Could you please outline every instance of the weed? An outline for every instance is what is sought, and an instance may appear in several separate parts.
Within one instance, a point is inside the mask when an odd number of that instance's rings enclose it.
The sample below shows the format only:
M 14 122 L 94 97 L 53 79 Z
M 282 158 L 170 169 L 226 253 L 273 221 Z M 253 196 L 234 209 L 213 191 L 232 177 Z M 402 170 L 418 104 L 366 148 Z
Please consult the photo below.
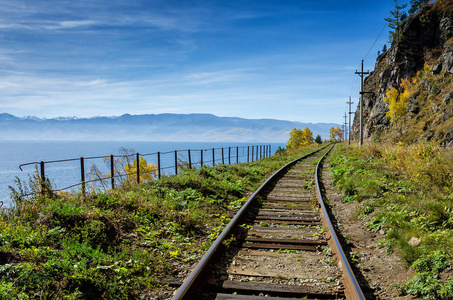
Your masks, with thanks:
M 352 263 L 356 263 L 361 261 L 361 259 L 360 258 L 355 255 L 357 254 L 351 253 L 348 257 L 348 261 Z
M 325 279 L 324 282 L 329 284 L 333 284 L 337 282 L 336 281 L 335 278 L 331 277 L 329 277 Z
M 295 260 L 299 262 L 300 261 L 305 261 L 305 259 L 303 258 L 296 258 Z
M 368 215 L 374 211 L 373 207 L 369 205 L 368 205 L 359 213 L 358 218 L 360 220 L 361 220 L 365 219 Z
M 357 195 L 345 195 L 342 197 L 342 201 L 345 203 L 350 203 L 354 202 L 357 198 Z
M 332 249 L 329 247 L 325 247 L 327 248 L 323 249 L 323 252 L 328 255 L 330 255 L 332 253 Z
M 453 295 L 452 280 L 440 275 L 451 268 L 450 262 L 453 251 L 453 205 L 451 201 L 453 189 L 453 156 L 452 152 L 430 143 L 420 143 L 411 145 L 376 143 L 360 148 L 356 146 L 345 147 L 340 144 L 331 157 L 330 164 L 334 185 L 344 194 L 343 199 L 349 202 L 357 200 L 362 203 L 357 213 L 359 220 L 371 215 L 373 216 L 366 224 L 367 228 L 374 232 L 384 230 L 386 236 L 378 242 L 378 247 L 385 247 L 388 253 L 395 251 L 416 271 L 416 275 L 400 288 L 404 293 L 414 295 L 424 299 L 451 299 Z M 408 242 L 415 236 L 421 241 L 416 244 Z
M 451 299 L 453 296 L 453 282 L 452 278 L 442 280 L 440 274 L 446 269 L 451 267 L 451 259 L 444 251 L 435 251 L 431 253 L 421 255 L 411 266 L 416 272 L 415 276 L 409 280 L 406 284 L 402 286 L 403 292 L 406 294 L 413 295 L 425 299 Z

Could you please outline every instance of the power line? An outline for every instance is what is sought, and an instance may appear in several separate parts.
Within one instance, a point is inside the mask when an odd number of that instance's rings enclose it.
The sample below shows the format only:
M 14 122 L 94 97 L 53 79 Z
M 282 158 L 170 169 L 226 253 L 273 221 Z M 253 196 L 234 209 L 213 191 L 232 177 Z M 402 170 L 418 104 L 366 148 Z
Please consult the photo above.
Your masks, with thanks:
M 383 29 L 382 27 L 381 31 L 376 39 L 364 57 L 363 60 L 365 60 L 365 59 L 371 51 L 377 42 L 384 30 L 387 26 L 387 24 L 384 24 Z

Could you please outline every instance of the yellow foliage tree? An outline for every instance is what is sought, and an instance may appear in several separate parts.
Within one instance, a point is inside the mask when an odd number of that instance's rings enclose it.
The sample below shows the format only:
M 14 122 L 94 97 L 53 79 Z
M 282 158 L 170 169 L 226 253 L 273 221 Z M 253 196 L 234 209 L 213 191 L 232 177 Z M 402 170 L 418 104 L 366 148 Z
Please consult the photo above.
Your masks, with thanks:
M 312 131 L 307 128 L 309 127 L 306 127 L 303 131 L 303 142 L 302 142 L 304 146 L 309 144 L 313 143 L 314 140 Z
M 409 98 L 411 94 L 411 89 L 412 85 L 409 79 L 402 79 L 400 85 L 399 89 L 395 88 L 389 89 L 386 93 L 386 95 L 383 100 L 389 105 L 389 109 L 386 115 L 390 120 L 391 124 L 395 124 L 395 128 L 404 115 L 407 108 Z
M 301 129 L 297 129 L 294 127 L 291 131 L 289 140 L 287 141 L 286 148 L 289 149 L 296 149 L 300 147 L 308 145 L 312 143 L 313 143 L 313 134 L 307 127 L 303 130 Z
M 151 181 L 155 179 L 158 171 L 156 165 L 151 163 L 148 164 L 144 157 L 140 157 L 139 164 L 140 182 L 149 181 Z M 127 175 L 128 179 L 128 181 L 132 183 L 137 181 L 137 161 L 135 160 L 131 163 L 133 164 L 127 163 L 124 167 L 124 169 Z
M 338 127 L 340 126 L 335 126 L 337 127 L 331 127 L 329 133 L 330 141 L 341 141 L 343 136 L 343 130 Z

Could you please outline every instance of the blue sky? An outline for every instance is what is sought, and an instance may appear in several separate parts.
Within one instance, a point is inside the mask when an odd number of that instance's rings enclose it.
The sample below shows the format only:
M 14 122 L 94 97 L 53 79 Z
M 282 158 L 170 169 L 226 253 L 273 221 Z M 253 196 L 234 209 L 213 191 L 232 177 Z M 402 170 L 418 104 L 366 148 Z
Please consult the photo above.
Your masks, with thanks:
M 360 85 L 359 76 L 353 73 L 360 67 L 361 60 L 365 58 L 365 69 L 373 70 L 377 53 L 388 39 L 388 28 L 384 29 L 375 46 L 371 48 L 385 24 L 385 19 L 394 6 L 393 0 L 374 0 L 340 1 L 336 0 L 300 1 L 232 0 L 225 1 L 93 0 L 0 0 L 0 111 L 20 116 L 31 115 L 49 118 L 60 116 L 88 117 L 102 115 L 177 113 L 211 113 L 216 115 L 250 118 L 267 118 L 306 122 L 343 122 L 343 116 L 347 109 L 346 101 L 352 95 L 355 111 Z

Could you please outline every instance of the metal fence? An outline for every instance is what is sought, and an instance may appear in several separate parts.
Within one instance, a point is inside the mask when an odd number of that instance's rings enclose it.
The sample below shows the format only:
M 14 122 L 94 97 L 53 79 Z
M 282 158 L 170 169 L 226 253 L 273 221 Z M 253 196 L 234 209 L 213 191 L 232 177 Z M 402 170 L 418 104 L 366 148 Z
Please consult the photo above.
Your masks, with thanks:
M 41 185 L 41 193 L 45 194 L 46 191 L 57 192 L 75 188 L 80 186 L 83 194 L 87 192 L 87 184 L 100 182 L 104 185 L 105 181 L 110 181 L 108 184 L 111 189 L 114 189 L 116 184 L 124 177 L 139 183 L 146 177 L 143 172 L 149 173 L 147 178 L 159 179 L 163 176 L 173 175 L 177 175 L 180 170 L 185 167 L 191 169 L 206 166 L 214 166 L 217 164 L 235 164 L 254 161 L 271 156 L 271 145 L 256 145 L 252 146 L 232 147 L 215 148 L 195 150 L 194 149 L 159 152 L 144 154 L 137 153 L 122 155 L 114 155 L 90 157 L 84 157 L 50 161 L 31 162 L 19 165 L 20 171 L 24 166 L 35 165 Z M 46 170 L 46 166 L 52 164 L 60 164 L 70 162 L 79 164 L 80 176 L 80 181 L 76 183 L 60 188 L 51 189 L 48 184 L 49 180 Z M 91 166 L 95 165 L 92 161 L 103 159 L 105 165 L 102 169 L 108 173 L 103 176 L 101 170 L 97 174 L 97 178 L 87 180 L 87 176 L 86 167 L 88 162 L 92 162 Z M 136 169 L 132 172 L 127 173 L 125 169 L 125 165 L 129 165 L 129 169 Z M 93 177 L 92 171 L 92 166 L 88 174 Z M 30 196 L 30 194 L 20 196 Z M 141 158 L 145 159 L 140 162 Z

